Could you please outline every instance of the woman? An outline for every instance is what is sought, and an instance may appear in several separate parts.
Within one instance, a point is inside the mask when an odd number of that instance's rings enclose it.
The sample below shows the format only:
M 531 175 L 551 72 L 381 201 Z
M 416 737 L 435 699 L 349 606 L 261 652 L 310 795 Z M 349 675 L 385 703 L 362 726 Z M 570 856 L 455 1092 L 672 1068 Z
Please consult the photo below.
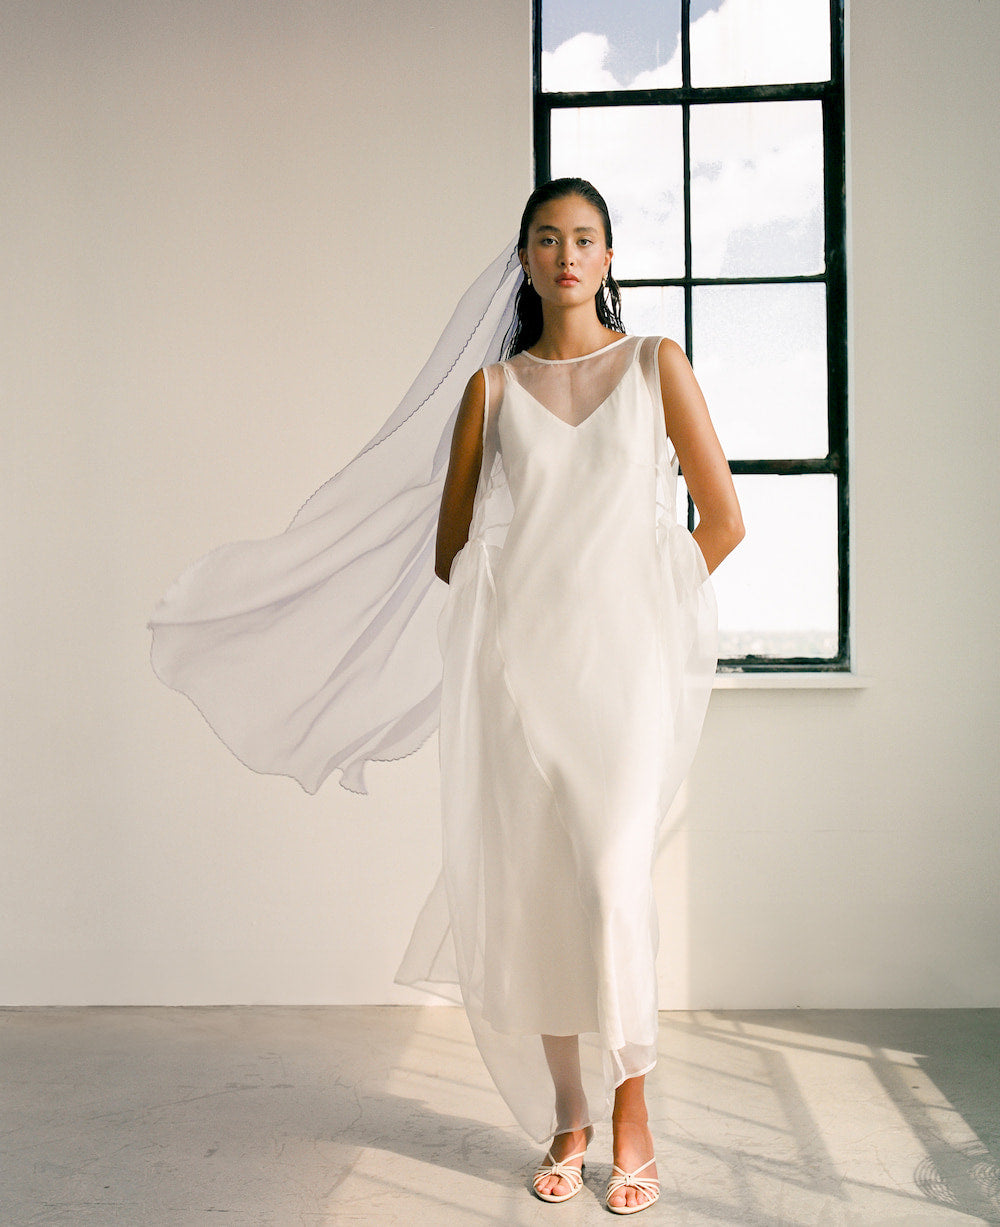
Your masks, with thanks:
M 555 1136 L 532 1185 L 542 1200 L 564 1201 L 580 1190 L 584 1150 L 613 1090 L 614 1167 L 606 1202 L 617 1214 L 641 1211 L 660 1195 L 644 1098 L 644 1077 L 656 1059 L 656 924 L 651 875 L 657 828 L 691 760 L 716 666 L 714 608 L 707 577 L 743 537 L 743 526 L 730 472 L 687 358 L 675 342 L 626 336 L 619 317 L 610 221 L 603 197 L 587 181 L 561 178 L 535 190 L 524 211 L 516 250 L 524 273 L 508 361 L 477 371 L 469 381 L 456 419 L 437 532 L 436 574 L 452 584 L 442 621 L 444 664 L 441 727 L 442 790 L 449 908 L 465 1004 L 482 1052 L 498 1086 L 529 1133 Z M 676 460 L 700 515 L 693 536 L 678 524 L 673 500 Z
M 650 878 L 657 830 L 694 753 L 715 671 L 715 610 L 708 576 L 744 532 L 729 472 L 686 357 L 671 341 L 626 336 L 619 320 L 608 209 L 594 187 L 581 180 L 556 180 L 531 195 L 517 241 L 469 288 L 425 367 L 395 412 L 356 458 L 315 492 L 276 538 L 224 544 L 186 569 L 153 609 L 151 663 L 160 679 L 191 698 L 226 745 L 254 770 L 292 776 L 311 794 L 337 769 L 343 786 L 363 793 L 365 763 L 403 757 L 423 743 L 440 721 L 445 866 L 417 925 L 396 980 L 439 990 L 456 983 L 490 1074 L 528 1134 L 553 1146 L 532 1187 L 546 1201 L 577 1193 L 590 1126 L 613 1108 L 615 1176 L 609 1189 L 609 1208 L 629 1214 L 652 1203 L 657 1191 L 642 1088 L 656 1048 L 655 919 Z M 677 523 L 674 492 L 678 459 L 701 517 L 693 536 Z M 512 320 L 509 362 L 495 363 Z

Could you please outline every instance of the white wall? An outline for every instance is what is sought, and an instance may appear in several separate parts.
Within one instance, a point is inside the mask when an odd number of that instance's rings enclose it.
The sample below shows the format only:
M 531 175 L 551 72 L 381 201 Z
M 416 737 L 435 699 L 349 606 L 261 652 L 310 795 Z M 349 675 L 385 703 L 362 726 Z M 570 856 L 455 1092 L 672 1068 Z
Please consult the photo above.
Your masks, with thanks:
M 380 3 L 63 3 L 3 6 L 0 112 L 8 168 L 2 226 L 4 477 L 4 826 L 0 881 L 0 1003 L 412 1001 L 390 981 L 438 859 L 436 748 L 371 772 L 372 796 L 356 799 L 330 782 L 312 799 L 290 781 L 248 773 L 215 739 L 191 705 L 159 684 L 148 667 L 145 619 L 163 589 L 187 563 L 221 541 L 279 532 L 306 496 L 353 454 L 405 391 L 463 289 L 511 235 L 531 182 L 528 0 L 483 5 Z M 660 870 L 664 1006 L 1000 1005 L 997 874 L 996 459 L 996 96 L 993 67 L 1000 9 L 974 0 L 856 0 L 851 16 L 851 172 L 857 653 L 864 691 L 718 691 Z

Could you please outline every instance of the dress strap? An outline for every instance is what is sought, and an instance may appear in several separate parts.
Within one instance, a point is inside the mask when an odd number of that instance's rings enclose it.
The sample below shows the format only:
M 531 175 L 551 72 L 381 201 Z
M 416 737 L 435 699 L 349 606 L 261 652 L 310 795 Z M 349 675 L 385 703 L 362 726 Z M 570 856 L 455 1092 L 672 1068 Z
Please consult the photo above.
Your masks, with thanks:
M 484 389 L 483 422 L 481 434 L 481 443 L 483 454 L 485 457 L 486 442 L 489 424 L 491 392 L 489 366 L 482 368 L 484 379 Z
M 642 374 L 656 411 L 656 434 L 658 449 L 663 448 L 663 455 L 668 466 L 672 467 L 676 461 L 676 451 L 667 433 L 663 410 L 662 389 L 659 371 L 659 347 L 666 338 L 659 336 L 650 336 L 642 339 L 640 347 L 640 363 Z
M 482 368 L 485 381 L 485 395 L 482 434 L 483 456 L 487 456 L 491 440 L 496 440 L 496 423 L 507 379 L 506 363 L 500 362 Z

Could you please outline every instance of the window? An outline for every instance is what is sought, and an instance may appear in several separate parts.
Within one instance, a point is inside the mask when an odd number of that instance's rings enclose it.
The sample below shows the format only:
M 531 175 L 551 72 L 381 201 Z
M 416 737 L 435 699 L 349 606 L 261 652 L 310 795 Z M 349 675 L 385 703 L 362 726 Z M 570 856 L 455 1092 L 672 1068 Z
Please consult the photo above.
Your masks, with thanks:
M 534 0 L 534 108 L 536 182 L 571 174 L 591 179 L 608 200 L 615 232 L 614 273 L 623 290 L 623 315 L 630 332 L 670 335 L 684 345 L 698 375 L 734 475 L 749 531 L 746 540 L 714 577 L 720 608 L 720 670 L 849 670 L 849 624 L 843 0 L 587 0 Z

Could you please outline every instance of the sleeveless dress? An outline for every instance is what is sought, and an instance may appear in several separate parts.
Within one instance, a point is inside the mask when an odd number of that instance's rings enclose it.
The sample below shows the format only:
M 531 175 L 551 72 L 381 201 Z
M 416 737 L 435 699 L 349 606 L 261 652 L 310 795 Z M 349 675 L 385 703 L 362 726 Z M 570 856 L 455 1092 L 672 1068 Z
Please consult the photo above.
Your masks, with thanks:
M 656 952 L 659 938 L 651 875 L 660 825 L 694 756 L 716 668 L 716 607 L 704 557 L 676 512 L 677 459 L 665 430 L 657 365 L 658 339 L 627 336 L 582 359 L 544 360 L 525 353 L 485 369 L 487 388 L 483 458 L 469 539 L 454 561 L 439 628 L 443 662 L 440 733 L 444 849 L 442 875 L 417 924 L 397 981 L 441 990 L 442 982 L 457 981 L 480 1050 L 496 1085 L 525 1131 L 541 1142 L 562 1128 L 541 1036 L 578 1036 L 586 1123 L 608 1116 L 616 1086 L 655 1064 L 657 1029 Z
M 424 367 L 394 412 L 357 456 L 316 491 L 277 537 L 223 544 L 184 569 L 149 616 L 151 666 L 161 681 L 190 698 L 225 745 L 252 770 L 291 776 L 311 795 L 338 770 L 342 787 L 365 793 L 365 764 L 412 754 L 440 724 L 443 810 L 443 870 L 420 916 L 396 980 L 463 1000 L 488 1070 L 523 1128 L 541 1142 L 560 1126 L 541 1036 L 577 1036 L 587 1123 L 608 1114 L 615 1086 L 654 1064 L 656 1033 L 656 921 L 650 875 L 659 826 L 694 755 L 716 667 L 716 609 L 702 554 L 676 515 L 677 464 L 663 421 L 656 357 L 659 339 L 626 337 L 583 359 L 549 362 L 524 354 L 496 364 L 512 320 L 522 271 L 513 239 L 467 290 Z M 434 535 L 453 426 L 463 386 L 479 367 L 487 377 L 484 452 L 469 541 L 455 559 L 448 588 L 433 576 Z

